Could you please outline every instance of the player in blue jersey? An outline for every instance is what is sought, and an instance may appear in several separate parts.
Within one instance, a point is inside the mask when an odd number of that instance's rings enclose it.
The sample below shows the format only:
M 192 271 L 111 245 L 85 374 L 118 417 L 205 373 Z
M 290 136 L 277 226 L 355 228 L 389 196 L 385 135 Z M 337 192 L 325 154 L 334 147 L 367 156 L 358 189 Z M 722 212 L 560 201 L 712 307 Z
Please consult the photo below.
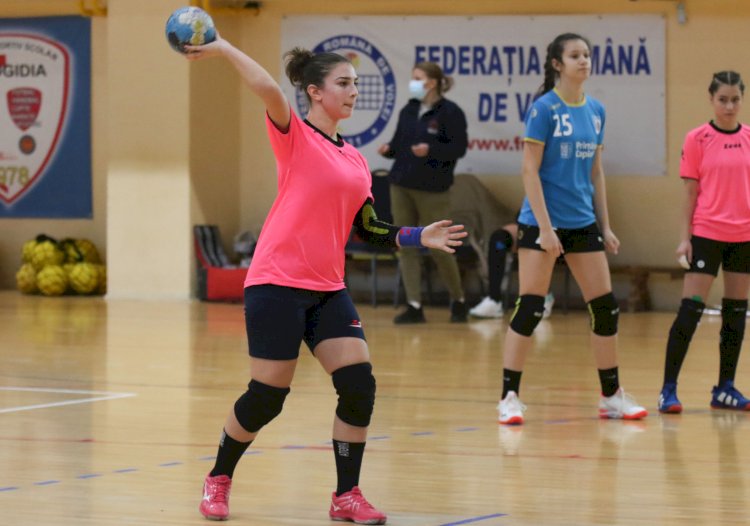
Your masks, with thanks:
M 617 254 L 620 242 L 610 228 L 601 156 L 605 121 L 604 105 L 584 94 L 584 84 L 591 74 L 590 43 L 578 34 L 560 34 L 548 47 L 545 63 L 545 80 L 526 118 L 522 175 L 526 196 L 518 219 L 519 297 L 506 334 L 504 349 L 503 392 L 498 408 L 500 424 L 522 424 L 524 407 L 518 397 L 520 381 L 526 357 L 532 345 L 532 333 L 541 319 L 554 265 L 557 258 L 563 255 L 582 292 L 591 316 L 591 340 L 601 384 L 600 418 L 642 419 L 648 413 L 626 394 L 619 383 L 616 350 L 616 338 L 619 308 L 612 291 L 610 274 L 605 250 Z

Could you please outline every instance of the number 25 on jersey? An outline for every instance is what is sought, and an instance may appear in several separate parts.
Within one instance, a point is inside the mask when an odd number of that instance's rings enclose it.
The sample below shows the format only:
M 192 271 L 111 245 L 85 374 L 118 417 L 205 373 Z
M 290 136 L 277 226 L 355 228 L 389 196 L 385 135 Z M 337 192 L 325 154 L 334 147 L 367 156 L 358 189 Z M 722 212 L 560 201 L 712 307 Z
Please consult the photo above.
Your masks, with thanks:
M 573 131 L 573 127 L 570 121 L 570 114 L 566 114 L 561 115 L 557 114 L 553 114 L 552 116 L 555 122 L 555 129 L 552 137 L 559 137 L 568 136 L 572 135 Z

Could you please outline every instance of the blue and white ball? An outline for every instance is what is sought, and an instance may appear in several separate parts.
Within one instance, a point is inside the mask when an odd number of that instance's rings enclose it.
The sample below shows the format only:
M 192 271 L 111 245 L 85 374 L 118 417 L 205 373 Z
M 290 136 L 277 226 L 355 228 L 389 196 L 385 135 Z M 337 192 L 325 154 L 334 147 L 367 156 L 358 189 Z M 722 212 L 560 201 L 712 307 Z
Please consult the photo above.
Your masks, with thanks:
M 173 12 L 167 21 L 166 26 L 166 34 L 168 42 L 173 49 L 181 53 L 185 53 L 184 45 L 201 45 L 209 43 L 216 39 L 216 31 L 214 23 L 210 15 L 203 10 L 197 7 L 182 7 Z

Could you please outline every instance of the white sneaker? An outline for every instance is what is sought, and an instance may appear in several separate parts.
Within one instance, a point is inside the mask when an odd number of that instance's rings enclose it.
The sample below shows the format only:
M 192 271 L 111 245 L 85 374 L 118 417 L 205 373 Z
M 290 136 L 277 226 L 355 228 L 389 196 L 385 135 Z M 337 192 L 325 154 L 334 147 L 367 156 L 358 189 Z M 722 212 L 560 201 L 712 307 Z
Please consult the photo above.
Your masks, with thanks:
M 503 308 L 501 303 L 495 301 L 487 295 L 479 304 L 469 310 L 469 314 L 474 317 L 483 318 L 499 318 L 503 316 Z
M 497 407 L 499 414 L 499 423 L 506 425 L 521 425 L 523 422 L 523 412 L 525 411 L 526 407 L 519 399 L 515 391 L 509 391 L 504 399 L 500 401 Z
M 545 297 L 544 304 L 543 319 L 550 317 L 555 301 L 554 295 L 552 293 L 548 293 Z
M 638 406 L 633 397 L 625 393 L 621 386 L 616 393 L 609 397 L 600 396 L 599 405 L 599 414 L 600 418 L 620 419 L 631 420 L 639 420 L 646 417 L 648 413 L 644 407 Z

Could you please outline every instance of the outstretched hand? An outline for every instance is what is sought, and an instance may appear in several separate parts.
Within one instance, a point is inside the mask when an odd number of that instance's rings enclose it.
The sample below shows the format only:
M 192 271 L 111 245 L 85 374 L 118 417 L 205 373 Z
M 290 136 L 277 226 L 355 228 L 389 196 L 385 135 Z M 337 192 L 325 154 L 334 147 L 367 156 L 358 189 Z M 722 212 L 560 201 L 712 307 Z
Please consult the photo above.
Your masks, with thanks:
M 453 225 L 451 220 L 442 220 L 431 224 L 423 229 L 421 236 L 421 242 L 423 246 L 430 248 L 442 250 L 449 253 L 455 253 L 454 247 L 460 246 L 464 243 L 460 240 L 469 235 L 464 229 L 464 225 Z

